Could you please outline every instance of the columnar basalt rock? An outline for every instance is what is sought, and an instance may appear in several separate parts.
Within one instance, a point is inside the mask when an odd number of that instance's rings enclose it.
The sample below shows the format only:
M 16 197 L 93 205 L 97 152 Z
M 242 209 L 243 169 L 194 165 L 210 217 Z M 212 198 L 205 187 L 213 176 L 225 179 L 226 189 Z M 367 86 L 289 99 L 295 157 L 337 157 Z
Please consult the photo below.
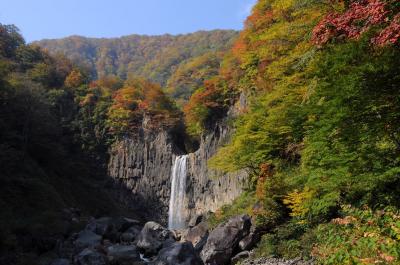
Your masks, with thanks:
M 215 125 L 214 129 L 210 131 L 202 137 L 200 147 L 196 152 L 189 154 L 188 165 L 188 179 L 187 190 L 188 206 L 186 216 L 190 217 L 216 210 L 222 206 L 231 202 L 240 195 L 245 184 L 246 175 L 245 171 L 227 174 L 223 174 L 215 170 L 210 169 L 207 164 L 209 159 L 214 155 L 219 147 L 227 142 L 232 132 L 230 128 L 223 123 Z
M 138 212 L 146 213 L 146 220 L 156 220 L 162 224 L 167 225 L 171 186 L 171 170 L 176 157 L 185 153 L 179 146 L 184 145 L 178 141 L 184 141 L 180 137 L 176 137 L 173 132 L 164 130 L 157 131 L 147 130 L 145 124 L 136 137 L 128 137 L 115 144 L 110 151 L 109 174 L 115 181 L 120 198 Z M 227 142 L 232 133 L 231 129 L 224 120 L 211 127 L 201 138 L 198 150 L 192 153 L 188 154 L 187 167 L 186 194 L 184 204 L 184 215 L 187 221 L 193 216 L 215 210 L 223 205 L 231 202 L 240 195 L 245 184 L 246 174 L 242 172 L 231 174 L 223 174 L 217 171 L 209 169 L 207 165 L 208 159 L 214 155 L 219 147 Z
M 119 194 L 120 200 L 132 207 L 135 212 L 141 213 L 145 213 L 145 218 L 149 220 L 156 220 L 166 225 L 167 220 L 168 206 L 170 194 L 170 180 L 172 161 L 174 154 L 180 152 L 174 145 L 170 135 L 167 131 L 163 131 L 155 133 L 143 130 L 137 137 L 127 138 L 115 144 L 111 151 L 109 165 L 109 174 L 115 181 L 116 189 L 123 191 Z

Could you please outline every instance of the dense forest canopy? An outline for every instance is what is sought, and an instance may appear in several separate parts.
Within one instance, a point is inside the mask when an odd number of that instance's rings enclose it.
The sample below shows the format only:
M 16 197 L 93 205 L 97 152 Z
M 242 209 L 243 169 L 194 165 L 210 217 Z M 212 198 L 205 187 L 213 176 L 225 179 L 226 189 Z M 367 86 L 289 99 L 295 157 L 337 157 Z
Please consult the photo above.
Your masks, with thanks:
M 202 89 L 195 92 L 184 109 L 189 132 L 198 134 L 207 129 L 207 121 L 212 120 L 226 102 L 235 101 L 239 94 L 247 95 L 249 104 L 235 123 L 235 132 L 230 143 L 220 149 L 217 155 L 210 160 L 210 166 L 225 171 L 247 169 L 252 177 L 253 187 L 218 218 L 245 211 L 256 217 L 260 223 L 274 228 L 264 238 L 259 250 L 263 255 L 294 256 L 313 256 L 325 264 L 367 264 L 399 261 L 399 241 L 398 213 L 400 198 L 399 131 L 400 45 L 400 4 L 396 0 L 317 1 L 309 0 L 259 0 L 231 51 L 225 55 L 219 76 L 205 83 Z M 359 233 L 357 229 L 371 233 L 369 237 Z M 329 221 L 336 218 L 333 224 L 318 225 Z M 385 229 L 385 222 L 391 223 L 391 228 Z M 356 228 L 346 227 L 351 222 Z
M 196 84 L 203 79 L 218 70 L 221 56 L 212 56 L 216 53 L 222 52 L 230 48 L 238 33 L 234 31 L 214 30 L 216 31 L 200 31 L 192 34 L 172 36 L 173 35 L 150 36 L 132 35 L 120 38 L 106 39 L 99 39 L 74 36 L 63 39 L 51 40 L 43 40 L 35 43 L 53 54 L 61 53 L 74 62 L 88 69 L 93 78 L 101 78 L 111 75 L 115 75 L 123 79 L 127 78 L 129 74 L 146 79 L 164 86 L 169 83 L 170 94 L 175 98 L 181 98 L 185 102 L 191 94 L 182 90 L 189 91 L 193 90 L 192 83 Z M 183 81 L 178 75 L 184 75 L 187 81 Z M 190 83 L 186 89 L 186 82 Z M 188 71 L 194 71 L 193 75 Z
M 117 203 L 104 185 L 106 181 L 104 170 L 106 160 L 105 143 L 100 141 L 107 132 L 102 130 L 103 115 L 100 111 L 92 112 L 80 104 L 80 99 L 88 96 L 92 91 L 89 87 L 89 78 L 64 56 L 51 56 L 35 45 L 27 45 L 15 25 L 0 25 L 0 205 L 1 209 L 0 220 L 0 264 L 32 264 L 35 257 L 30 254 L 25 255 L 25 249 L 31 252 L 40 252 L 45 246 L 47 238 L 63 235 L 65 227 L 63 211 L 69 207 L 78 207 L 86 214 L 95 215 L 129 213 Z M 115 84 L 111 81 L 107 80 L 98 84 Z
M 2 209 L 0 217 L 0 263 L 10 264 L 2 258 L 4 253 L 10 253 L 4 258 L 11 258 L 11 264 L 15 264 L 14 258 L 25 264 L 29 258 L 24 256 L 24 249 L 40 252 L 47 237 L 63 236 L 65 226 L 63 222 L 64 210 L 73 207 L 79 208 L 84 215 L 120 215 L 142 217 L 140 213 L 129 211 L 119 203 L 109 183 L 111 180 L 107 175 L 108 150 L 113 142 L 124 137 L 136 137 L 142 128 L 151 131 L 176 128 L 182 130 L 181 113 L 174 102 L 163 91 L 160 85 L 132 75 L 124 80 L 114 75 L 110 75 L 94 80 L 84 67 L 71 61 L 61 54 L 51 55 L 35 44 L 26 44 L 15 25 L 0 25 L 0 205 Z M 28 246 L 24 243 L 27 239 L 30 242 Z

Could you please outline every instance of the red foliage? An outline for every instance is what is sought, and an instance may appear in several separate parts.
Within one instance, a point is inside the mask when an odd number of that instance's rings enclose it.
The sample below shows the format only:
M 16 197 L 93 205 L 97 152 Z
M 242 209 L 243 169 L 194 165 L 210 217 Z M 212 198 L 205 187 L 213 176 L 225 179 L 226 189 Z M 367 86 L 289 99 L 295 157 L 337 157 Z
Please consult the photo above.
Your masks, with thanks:
M 263 10 L 256 10 L 258 9 L 254 10 L 252 14 L 246 19 L 245 23 L 245 27 L 246 29 L 255 28 L 259 28 L 264 27 L 272 22 L 273 22 L 274 16 L 272 10 L 265 11 Z
M 387 4 L 380 0 L 364 0 L 352 3 L 347 11 L 341 14 L 341 13 L 334 12 L 329 14 L 314 28 L 312 40 L 316 45 L 323 45 L 325 44 L 334 38 L 341 37 L 352 39 L 357 39 L 372 26 L 386 23 L 390 20 L 388 16 L 390 12 L 387 9 Z
M 247 51 L 248 47 L 247 41 L 248 42 L 245 38 L 245 36 L 244 32 L 241 32 L 238 39 L 237 40 L 234 44 L 232 48 L 232 52 L 235 57 L 237 58 L 241 58 L 242 55 Z
M 388 26 L 383 30 L 382 30 L 378 36 L 372 40 L 375 45 L 382 46 L 388 44 L 395 44 L 399 42 L 400 38 L 400 14 L 397 14 L 393 19 L 390 25 Z

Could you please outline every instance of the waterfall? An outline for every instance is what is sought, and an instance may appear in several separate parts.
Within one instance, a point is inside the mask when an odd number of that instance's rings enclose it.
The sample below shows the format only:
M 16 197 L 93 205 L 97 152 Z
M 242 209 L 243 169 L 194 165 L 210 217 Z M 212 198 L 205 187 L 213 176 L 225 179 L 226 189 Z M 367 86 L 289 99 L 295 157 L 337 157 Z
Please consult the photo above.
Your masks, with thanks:
M 186 186 L 187 170 L 187 161 L 188 155 L 184 155 L 176 157 L 175 161 L 172 168 L 171 196 L 170 197 L 169 210 L 168 225 L 169 229 L 181 229 L 185 227 L 184 204 Z

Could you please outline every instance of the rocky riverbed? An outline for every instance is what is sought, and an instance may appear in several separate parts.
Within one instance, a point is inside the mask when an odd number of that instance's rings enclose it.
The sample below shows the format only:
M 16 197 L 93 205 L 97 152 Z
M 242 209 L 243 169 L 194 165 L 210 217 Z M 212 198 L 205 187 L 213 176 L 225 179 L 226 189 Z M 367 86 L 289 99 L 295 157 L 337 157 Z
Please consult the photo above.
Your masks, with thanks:
M 312 263 L 299 260 L 287 260 L 262 258 L 254 261 L 251 257 L 251 251 L 260 239 L 258 228 L 253 225 L 249 216 L 245 215 L 240 215 L 230 219 L 226 222 L 221 224 L 211 231 L 206 221 L 200 215 L 189 222 L 189 228 L 184 230 L 170 230 L 155 222 L 150 221 L 144 224 L 136 220 L 122 217 L 113 218 L 107 217 L 89 220 L 83 230 L 72 234 L 57 243 L 56 247 L 51 251 L 56 256 L 44 265 L 179 265 L 227 265 L 232 264 L 253 265 L 311 265 Z

